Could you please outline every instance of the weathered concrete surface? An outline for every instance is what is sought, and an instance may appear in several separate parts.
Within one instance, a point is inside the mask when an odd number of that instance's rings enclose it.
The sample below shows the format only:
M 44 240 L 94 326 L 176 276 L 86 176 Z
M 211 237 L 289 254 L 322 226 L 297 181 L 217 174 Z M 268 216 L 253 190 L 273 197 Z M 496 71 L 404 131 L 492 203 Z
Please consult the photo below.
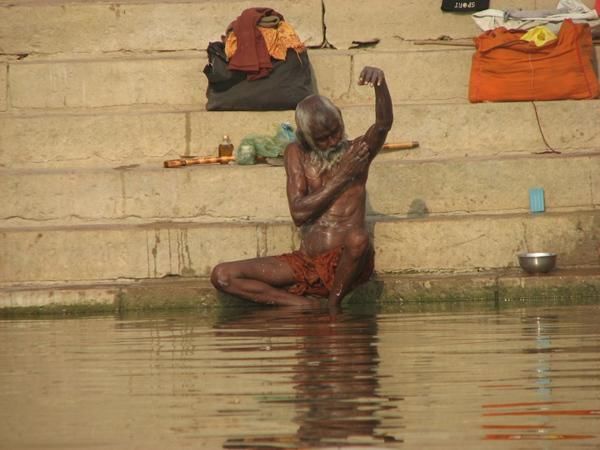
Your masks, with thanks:
M 209 222 L 240 220 L 289 220 L 289 212 L 285 195 L 285 175 L 283 167 L 259 166 L 239 166 L 231 164 L 191 167 L 182 169 L 146 168 L 118 170 L 42 171 L 1 171 L 0 190 L 6 193 L 6 202 L 0 203 L 0 217 L 6 224 L 12 216 L 17 225 L 35 224 L 39 221 L 56 224 L 71 224 L 93 222 L 167 220 L 198 220 Z M 73 201 L 73 193 L 78 193 L 77 202 Z
M 326 96 L 338 103 L 343 99 L 349 95 L 352 83 L 356 83 L 356 79 L 352 79 L 353 74 L 352 65 L 353 52 L 341 52 L 330 50 L 309 50 L 309 56 L 313 70 L 315 85 L 319 94 Z
M 132 114 L 125 112 L 121 114 L 80 114 L 17 116 L 11 115 L 0 117 L 0 165 L 13 168 L 24 167 L 113 167 L 138 163 L 153 160 L 157 163 L 169 156 L 176 157 L 184 152 L 186 147 L 186 115 L 171 113 L 152 113 Z
M 394 126 L 388 138 L 388 142 L 414 140 L 420 141 L 420 148 L 415 151 L 403 153 L 406 159 L 446 158 L 453 157 L 505 155 L 513 153 L 528 153 L 546 150 L 535 114 L 534 103 L 484 103 L 482 104 L 464 104 L 396 105 L 394 109 Z M 597 126 L 586 128 L 579 126 L 580 120 L 586 121 L 595 115 L 600 107 L 600 100 L 591 100 L 583 102 L 572 101 L 536 103 L 537 109 L 545 109 L 544 119 L 539 118 L 542 130 L 553 130 L 553 136 L 546 138 L 549 144 L 559 150 L 599 148 L 600 142 Z M 351 137 L 363 131 L 366 121 L 373 113 L 372 107 L 352 107 L 343 109 L 346 125 Z M 562 111 L 569 110 L 573 105 L 581 116 L 569 116 Z M 555 115 L 551 113 L 556 110 L 561 112 Z M 579 134 L 573 133 L 572 129 L 577 129 Z
M 590 298 L 600 302 L 600 286 L 597 281 L 600 276 L 600 267 L 570 271 L 557 271 L 550 274 L 552 276 L 540 275 L 531 275 L 515 272 L 510 272 L 498 278 L 499 295 L 498 299 L 502 301 L 536 299 L 544 299 L 567 300 L 571 298 Z
M 518 265 L 516 254 L 524 251 L 535 252 L 554 252 L 558 254 L 557 266 L 564 267 L 600 265 L 600 211 L 577 213 L 530 215 L 435 218 L 394 221 L 380 221 L 375 224 L 374 241 L 377 254 L 377 269 L 386 272 L 419 272 L 470 271 L 482 269 L 514 267 Z
M 42 286 L 21 286 L 14 288 L 8 288 L 0 289 L 0 309 L 23 309 L 39 307 L 51 308 L 54 312 L 75 310 L 110 311 L 115 309 L 114 305 L 118 301 L 120 291 L 124 285 L 115 284 L 104 286 L 100 285 L 61 286 L 47 284 Z
M 598 200 L 600 200 L 600 171 L 598 167 L 594 165 L 591 165 L 591 181 L 592 203 L 598 206 Z
M 372 89 L 366 89 L 356 83 L 361 70 L 366 65 L 379 67 L 384 70 L 393 100 L 398 103 L 403 102 L 467 102 L 471 62 L 474 49 L 470 48 L 459 47 L 441 50 L 435 50 L 431 48 L 415 47 L 421 50 L 416 50 L 389 52 L 358 52 L 353 58 L 352 88 L 346 99 L 354 104 L 360 102 L 371 103 L 375 101 Z
M 0 261 L 0 282 L 101 280 L 157 278 L 174 274 L 189 276 L 206 276 L 215 264 L 222 261 L 287 252 L 296 247 L 295 232 L 291 223 L 277 224 L 157 224 L 142 226 L 82 227 L 4 230 L 0 231 L 0 246 L 3 250 L 3 257 Z M 29 259 L 23 255 L 36 255 Z
M 96 108 L 117 106 L 164 105 L 192 105 L 203 108 L 206 103 L 207 80 L 202 71 L 207 60 L 204 52 L 182 52 L 174 56 L 139 56 L 66 60 L 26 60 L 13 62 L 10 66 L 10 96 L 12 109 L 45 109 Z M 310 56 L 319 93 L 328 97 L 340 104 L 373 103 L 373 89 L 366 87 L 358 87 L 356 82 L 361 69 L 367 64 L 384 68 L 394 102 L 417 101 L 424 103 L 428 101 L 467 102 L 469 72 L 472 50 L 459 49 L 451 51 L 413 49 L 400 52 L 343 52 L 323 50 L 311 50 Z M 435 70 L 438 66 L 445 70 Z
M 14 170 L 0 169 L 0 190 L 5 196 L 0 205 L 0 219 L 5 227 L 45 225 L 71 225 L 91 223 L 136 223 L 152 221 L 187 220 L 213 222 L 238 220 L 267 221 L 289 220 L 284 168 L 265 165 L 241 166 L 231 164 L 190 167 L 179 169 L 154 168 L 55 170 Z M 597 154 L 586 156 L 536 155 L 488 160 L 468 159 L 441 161 L 410 162 L 399 160 L 397 153 L 382 154 L 372 165 L 368 184 L 368 214 L 377 216 L 422 217 L 453 214 L 529 212 L 529 188 L 544 187 L 546 211 L 600 208 L 600 159 Z
M 195 104 L 203 106 L 206 102 L 206 81 L 202 69 L 206 63 L 206 57 L 141 57 L 126 59 L 75 61 L 46 61 L 30 62 L 26 60 L 11 65 L 10 80 L 11 108 L 92 108 L 112 106 L 153 104 L 160 105 Z
M 325 10 L 326 36 L 329 42 L 339 49 L 347 49 L 354 40 L 358 41 L 379 38 L 378 48 L 393 48 L 404 40 L 430 39 L 445 35 L 454 38 L 465 38 L 475 36 L 482 33 L 469 14 L 444 13 L 440 9 L 441 2 L 437 0 L 404 0 L 400 2 L 391 2 L 384 0 L 373 0 L 366 2 L 353 2 L 350 8 L 346 0 L 324 0 Z M 493 3 L 490 7 L 498 9 L 521 9 L 525 10 L 540 9 L 555 9 L 557 2 L 553 0 L 504 0 L 499 4 Z M 594 7 L 594 0 L 583 0 L 588 7 Z
M 537 155 L 524 158 L 504 159 L 500 158 L 482 161 L 470 159 L 446 161 L 410 163 L 392 160 L 393 156 L 384 154 L 371 170 L 368 200 L 371 214 L 392 215 L 414 217 L 443 214 L 452 214 L 525 212 L 529 210 L 529 188 L 542 187 L 545 191 L 546 211 L 555 211 L 566 208 L 591 209 L 600 207 L 600 203 L 594 201 L 595 192 L 594 179 L 600 172 L 600 161 L 598 156 L 565 158 L 546 155 Z
M 46 2 L 20 2 L 16 5 L 3 1 L 0 5 L 4 19 L 0 24 L 0 51 L 11 54 L 24 53 L 93 53 L 127 51 L 204 49 L 209 41 L 217 40 L 231 21 L 244 9 L 256 5 L 249 1 L 229 1 L 224 9 L 222 2 L 215 0 L 153 3 L 147 1 L 112 3 L 102 1 L 86 3 Z M 481 32 L 468 14 L 442 13 L 438 0 L 407 0 L 392 3 L 382 0 L 349 3 L 344 0 L 324 0 L 326 10 L 325 19 L 328 40 L 338 48 L 347 49 L 353 40 L 362 40 L 378 37 L 381 41 L 377 48 L 394 48 L 408 39 L 434 39 L 442 35 L 460 38 L 475 36 Z M 321 0 L 306 0 L 302 2 L 287 0 L 270 0 L 260 5 L 277 9 L 296 29 L 300 37 L 310 45 L 320 44 L 322 37 Z M 557 6 L 555 0 L 506 0 L 500 5 L 491 5 L 496 8 L 553 9 Z M 595 0 L 583 0 L 592 8 Z
M 600 101 L 594 100 L 586 106 L 587 101 L 579 102 L 575 101 L 571 102 L 535 102 L 538 113 L 541 127 L 549 144 L 558 149 L 599 148 L 600 128 L 598 121 L 600 113 Z
M 415 140 L 421 142 L 418 149 L 402 153 L 403 159 L 412 160 L 474 156 L 487 156 L 534 152 L 547 150 L 540 133 L 533 103 L 486 103 L 482 104 L 461 104 L 395 105 L 394 110 L 394 125 L 388 137 L 388 142 Z M 538 110 L 545 110 L 544 119 L 540 119 L 543 131 L 552 130 L 553 136 L 548 138 L 549 144 L 560 150 L 587 150 L 600 147 L 600 137 L 596 126 L 591 124 L 586 128 L 578 124 L 594 119 L 600 107 L 600 100 L 591 100 L 583 102 L 570 101 L 538 103 Z M 230 134 L 234 142 L 238 142 L 246 135 L 254 132 L 272 134 L 274 126 L 285 119 L 293 122 L 293 114 L 268 112 L 253 114 L 237 112 L 223 112 L 216 115 L 209 112 L 196 112 L 191 114 L 192 140 L 191 149 L 202 148 L 201 138 Z M 342 108 L 346 128 L 350 137 L 362 134 L 374 118 L 374 106 L 348 106 Z M 570 116 L 566 113 L 572 106 L 579 114 Z M 552 114 L 555 109 L 561 113 Z
M 564 302 L 583 300 L 600 300 L 600 267 L 587 269 L 556 270 L 548 274 L 533 276 L 516 269 L 465 274 L 376 275 L 373 280 L 353 291 L 345 301 L 345 305 L 372 303 L 383 308 L 395 305 L 407 306 L 415 302 L 435 302 L 439 304 L 458 302 L 489 302 L 500 308 L 519 304 L 528 299 L 538 301 L 559 299 Z M 238 306 L 247 304 L 241 300 L 217 294 L 207 278 L 182 278 L 173 277 L 157 280 L 147 280 L 106 284 L 83 285 L 73 284 L 50 284 L 22 285 L 0 289 L 0 315 L 35 313 L 57 313 L 64 314 L 80 312 L 109 311 L 120 312 L 138 310 L 189 308 L 193 309 Z
M 420 301 L 455 301 L 474 300 L 491 301 L 503 303 L 532 299 L 536 300 L 562 299 L 566 301 L 575 299 L 594 298 L 600 301 L 600 267 L 587 269 L 558 269 L 546 274 L 530 275 L 518 269 L 511 269 L 465 274 L 426 274 L 404 275 L 378 275 L 375 279 L 382 284 L 381 293 L 377 299 L 381 302 L 398 300 L 406 302 Z
M 0 114 L 0 165 L 13 168 L 39 168 L 112 167 L 134 164 L 151 164 L 162 166 L 162 160 L 176 158 L 183 154 L 214 156 L 223 134 L 229 134 L 235 144 L 252 133 L 274 135 L 278 124 L 287 121 L 293 123 L 293 111 L 241 112 L 171 111 L 151 109 L 136 111 L 126 110 L 91 113 Z M 546 150 L 532 103 L 486 103 L 482 104 L 411 104 L 395 106 L 395 124 L 388 137 L 388 142 L 415 140 L 420 142 L 420 148 L 401 154 L 408 160 L 531 153 Z M 600 149 L 600 132 L 594 120 L 600 109 L 600 100 L 535 103 L 540 119 L 541 127 L 550 145 L 561 151 Z M 374 119 L 374 106 L 343 106 L 344 121 L 350 138 L 362 134 Z
M 7 108 L 7 91 L 8 93 L 7 84 L 7 78 L 8 64 L 4 63 L 0 61 L 0 111 L 5 111 Z
M 95 3 L 66 3 L 59 5 L 45 4 L 0 6 L 0 37 L 0 52 L 12 54 L 43 53 L 93 53 L 131 51 L 159 51 L 205 49 L 209 42 L 218 40 L 230 22 L 236 18 L 244 9 L 257 5 L 251 1 L 230 0 L 226 5 L 220 0 L 206 0 L 197 2 L 139 4 Z M 319 44 L 322 40 L 321 0 L 307 0 L 300 2 L 289 0 L 266 0 L 261 6 L 275 8 L 292 24 L 302 40 L 310 44 Z
M 140 54 L 68 59 L 39 58 L 10 62 L 10 110 L 97 108 L 120 106 L 165 105 L 171 106 L 186 105 L 205 108 L 207 80 L 202 71 L 207 59 L 204 51 L 147 55 Z M 455 47 L 417 46 L 407 43 L 402 49 L 394 51 L 359 51 L 309 50 L 319 93 L 330 98 L 340 105 L 374 103 L 373 89 L 356 85 L 359 74 L 365 65 L 381 67 L 384 71 L 395 103 L 467 102 L 469 78 L 473 48 Z M 600 46 L 596 46 L 597 60 L 600 60 Z
M 157 223 L 143 226 L 51 227 L 26 228 L 0 231 L 0 246 L 3 250 L 3 257 L 0 261 L 0 282 L 61 281 L 92 281 L 96 280 L 158 278 L 169 275 L 206 276 L 217 262 L 283 253 L 298 247 L 297 232 L 290 222 L 278 224 L 234 223 L 229 224 L 175 223 Z M 558 267 L 600 266 L 600 212 L 579 212 L 533 215 L 440 217 L 423 219 L 401 219 L 378 221 L 371 224 L 377 256 L 376 269 L 381 272 L 465 272 L 483 269 L 514 267 L 518 264 L 516 254 L 522 251 L 552 251 L 559 254 Z M 36 255 L 29 259 L 23 255 Z

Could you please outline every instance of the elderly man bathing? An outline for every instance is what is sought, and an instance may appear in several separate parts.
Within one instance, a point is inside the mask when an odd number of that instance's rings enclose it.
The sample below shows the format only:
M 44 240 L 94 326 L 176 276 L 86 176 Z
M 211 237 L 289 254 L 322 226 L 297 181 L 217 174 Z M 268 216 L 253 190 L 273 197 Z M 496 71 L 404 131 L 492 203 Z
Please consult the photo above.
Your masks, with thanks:
M 212 271 L 211 280 L 216 289 L 258 303 L 282 305 L 304 305 L 311 301 L 308 296 L 327 297 L 331 307 L 338 306 L 346 294 L 358 285 L 368 280 L 372 273 L 374 253 L 365 222 L 366 185 L 370 164 L 383 145 L 393 122 L 393 110 L 390 96 L 383 72 L 378 68 L 364 67 L 359 78 L 359 84 L 373 86 L 376 100 L 375 123 L 369 127 L 365 134 L 351 141 L 347 140 L 340 110 L 327 98 L 315 95 L 305 98 L 296 108 L 297 141 L 289 144 L 284 153 L 284 160 L 287 177 L 287 195 L 291 216 L 301 235 L 300 250 L 288 254 L 218 264 Z

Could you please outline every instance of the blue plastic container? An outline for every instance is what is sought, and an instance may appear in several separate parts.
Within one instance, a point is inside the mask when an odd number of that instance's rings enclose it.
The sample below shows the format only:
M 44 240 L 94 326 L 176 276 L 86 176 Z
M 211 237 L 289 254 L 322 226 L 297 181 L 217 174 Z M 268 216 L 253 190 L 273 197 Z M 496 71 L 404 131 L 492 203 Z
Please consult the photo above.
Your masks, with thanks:
M 544 192 L 543 188 L 536 187 L 529 189 L 529 193 L 530 211 L 533 213 L 540 213 L 545 211 Z

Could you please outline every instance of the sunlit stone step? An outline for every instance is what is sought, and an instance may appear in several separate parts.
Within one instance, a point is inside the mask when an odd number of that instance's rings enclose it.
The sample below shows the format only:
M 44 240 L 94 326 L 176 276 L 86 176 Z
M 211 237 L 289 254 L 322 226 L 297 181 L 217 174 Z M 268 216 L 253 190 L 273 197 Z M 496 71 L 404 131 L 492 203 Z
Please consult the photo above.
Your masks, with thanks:
M 221 166 L 162 169 L 162 161 L 184 155 L 213 156 L 223 134 L 229 134 L 235 144 L 251 133 L 273 135 L 276 124 L 293 120 L 293 112 L 208 112 L 204 110 L 206 80 L 202 72 L 207 42 L 218 39 L 227 24 L 252 3 L 245 1 L 167 1 L 81 2 L 0 0 L 0 190 L 5 196 L 0 211 L 0 283 L 89 283 L 160 278 L 169 275 L 204 278 L 219 261 L 275 254 L 298 248 L 298 236 L 290 221 L 283 187 L 285 180 L 283 168 Z M 340 50 L 310 50 L 319 91 L 341 105 L 350 138 L 363 133 L 374 117 L 372 89 L 356 86 L 356 77 L 365 64 L 384 68 L 395 104 L 395 123 L 387 142 L 420 141 L 417 149 L 382 155 L 374 164 L 369 186 L 368 213 L 377 251 L 377 270 L 381 273 L 450 273 L 516 267 L 516 252 L 527 249 L 559 252 L 559 267 L 599 267 L 599 201 L 599 101 L 469 104 L 466 99 L 472 47 L 416 46 L 413 39 L 468 38 L 479 33 L 469 15 L 441 13 L 439 0 L 405 1 L 400 3 L 324 0 L 327 39 Z M 283 13 L 310 46 L 323 40 L 322 2 L 280 0 L 263 3 Z M 527 214 L 529 187 L 545 188 L 547 213 L 538 215 Z M 500 8 L 555 8 L 555 0 L 507 0 Z M 347 50 L 352 40 L 380 38 L 378 46 L 365 50 Z M 562 155 L 533 155 L 551 146 Z
M 232 165 L 192 166 L 179 169 L 154 168 L 55 170 L 0 170 L 0 190 L 5 195 L 0 207 L 0 221 L 3 227 L 108 223 L 143 223 L 149 221 L 192 221 L 210 222 L 290 220 L 285 190 L 285 172 L 283 168 L 265 165 L 243 166 Z M 490 159 L 459 159 L 443 161 L 404 161 L 401 154 L 383 153 L 375 161 L 371 169 L 368 185 L 368 214 L 372 216 L 418 217 L 491 213 L 529 212 L 529 188 L 540 187 L 545 190 L 546 211 L 589 210 L 600 207 L 600 159 L 597 154 L 575 156 L 543 155 Z
M 329 42 L 337 48 L 347 48 L 352 45 L 352 41 L 358 41 L 379 38 L 378 48 L 393 48 L 402 44 L 405 40 L 426 39 L 435 39 L 441 36 L 447 36 L 454 39 L 472 37 L 482 32 L 477 26 L 469 13 L 446 13 L 440 10 L 441 0 L 408 0 L 393 2 L 382 0 L 361 1 L 357 0 L 325 0 L 325 22 L 327 26 L 326 35 Z M 503 10 L 516 9 L 529 10 L 546 9 L 557 9 L 557 0 L 504 0 L 500 2 L 491 2 L 489 7 Z M 581 0 L 588 7 L 593 8 L 596 0 Z
M 163 222 L 133 226 L 119 225 L 112 226 L 40 227 L 0 230 L 0 246 L 3 250 L 3 257 L 0 261 L 0 282 L 62 281 L 160 278 L 169 275 L 206 276 L 217 262 L 283 253 L 298 247 L 298 238 L 292 223 L 171 223 Z M 558 265 L 562 268 L 599 266 L 600 212 L 584 212 L 472 216 L 411 219 L 390 219 L 371 222 L 376 252 L 376 271 L 381 272 L 455 272 L 514 267 L 518 264 L 516 254 L 521 251 L 551 251 L 559 254 Z
M 88 1 L 76 3 L 63 1 L 19 1 L 1 0 L 0 5 L 2 20 L 0 24 L 0 50 L 10 54 L 37 53 L 91 53 L 155 50 L 169 51 L 203 48 L 208 41 L 218 39 L 229 23 L 237 17 L 243 9 L 257 5 L 249 1 L 235 0 L 224 3 L 218 0 L 190 1 L 125 1 L 117 3 L 105 1 Z M 434 39 L 444 35 L 454 38 L 469 38 L 481 32 L 477 27 L 469 14 L 444 13 L 440 9 L 441 2 L 437 0 L 407 0 L 391 3 L 386 0 L 323 0 L 326 15 L 322 16 L 322 2 L 318 0 L 306 0 L 299 2 L 288 0 L 265 0 L 260 6 L 275 8 L 296 28 L 301 38 L 311 45 L 319 45 L 323 39 L 323 20 L 326 26 L 326 35 L 329 42 L 338 49 L 347 49 L 355 41 L 379 38 L 378 48 L 394 48 L 410 39 Z M 504 0 L 501 5 L 490 5 L 502 9 L 556 9 L 556 0 Z M 593 7 L 596 0 L 582 0 L 587 6 Z
M 514 305 L 523 306 L 527 300 L 535 302 L 552 300 L 565 301 L 590 301 L 600 293 L 600 271 L 598 267 L 578 269 L 560 268 L 542 276 L 532 276 L 518 268 L 455 274 L 440 273 L 385 274 L 377 273 L 373 279 L 351 292 L 344 302 L 344 307 L 363 306 L 367 303 L 385 308 L 401 305 L 404 312 L 413 308 L 420 308 L 419 302 L 438 302 L 439 308 L 444 309 L 460 301 L 475 307 L 478 301 L 486 301 L 499 306 L 498 299 L 507 307 Z M 222 308 L 239 307 L 244 301 L 217 293 L 207 277 L 167 277 L 159 279 L 78 282 L 45 282 L 0 284 L 0 315 L 21 314 L 25 311 L 39 313 L 90 312 L 124 312 L 134 310 L 162 310 L 207 307 L 203 312 L 206 317 L 222 312 Z
M 61 58 L 36 58 L 6 63 L 0 77 L 8 77 L 8 82 L 0 85 L 0 109 L 15 112 L 43 109 L 56 110 L 89 109 L 122 106 L 134 106 L 152 105 L 156 106 L 205 108 L 207 80 L 202 70 L 208 59 L 203 51 L 169 53 Z M 374 102 L 373 89 L 356 85 L 359 75 L 365 65 L 383 68 L 394 103 L 467 103 L 471 61 L 474 49 L 461 47 L 417 46 L 407 43 L 401 50 L 387 51 L 356 51 L 310 50 L 309 55 L 314 71 L 314 79 L 318 92 L 330 98 L 340 105 L 369 104 Z M 600 45 L 596 50 L 596 60 L 600 60 Z
M 275 135 L 277 124 L 286 121 L 293 122 L 293 111 L 245 112 L 218 112 L 147 109 L 141 110 L 120 109 L 95 113 L 75 113 L 0 114 L 0 166 L 11 168 L 48 168 L 115 167 L 136 164 L 162 166 L 163 160 L 177 158 L 181 155 L 214 156 L 224 133 L 230 135 L 235 146 L 249 134 Z M 578 101 L 465 104 L 425 104 L 395 105 L 394 125 L 388 137 L 388 142 L 419 141 L 420 148 L 401 154 L 408 160 L 526 154 L 548 150 L 544 140 L 553 148 L 562 152 L 587 151 L 600 148 L 600 129 L 597 124 L 600 100 Z M 374 105 L 342 107 L 347 133 L 351 138 L 363 133 L 374 120 Z
M 192 52 L 180 52 L 172 54 L 134 55 L 120 55 L 108 57 L 28 59 L 8 62 L 8 82 L 2 86 L 6 92 L 4 102 L 10 97 L 8 110 L 16 112 L 24 110 L 49 109 L 65 110 L 148 105 L 182 106 L 204 108 L 206 101 L 207 78 L 202 71 L 207 61 L 204 50 Z M 472 49 L 451 51 L 445 49 L 431 50 L 407 45 L 406 50 L 389 52 L 375 51 L 366 53 L 355 51 L 310 50 L 309 57 L 313 68 L 316 91 L 340 104 L 373 103 L 373 88 L 357 86 L 360 71 L 367 65 L 380 67 L 385 71 L 390 90 L 395 102 L 466 102 Z
M 3 0 L 0 4 L 0 48 L 3 53 L 12 54 L 100 53 L 130 51 L 168 51 L 206 48 L 207 42 L 218 40 L 228 26 L 244 9 L 256 6 L 253 2 L 246 0 L 208 0 L 177 2 L 103 2 L 37 2 L 20 4 Z M 300 2 L 289 0 L 267 0 L 259 6 L 275 8 L 292 24 L 302 39 L 318 45 L 322 40 L 322 13 L 320 0 L 304 0 Z

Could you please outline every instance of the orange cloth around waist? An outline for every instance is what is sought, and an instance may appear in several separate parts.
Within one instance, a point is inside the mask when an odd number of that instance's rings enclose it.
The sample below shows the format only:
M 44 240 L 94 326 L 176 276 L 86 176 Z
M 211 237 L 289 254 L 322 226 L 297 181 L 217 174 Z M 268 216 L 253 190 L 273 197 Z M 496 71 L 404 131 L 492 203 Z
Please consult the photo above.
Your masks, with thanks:
M 327 297 L 333 285 L 335 274 L 342 251 L 342 247 L 338 247 L 314 257 L 311 257 L 300 251 L 295 251 L 290 253 L 277 256 L 277 258 L 287 263 L 293 270 L 296 283 L 287 289 L 289 292 L 297 295 L 315 295 L 323 297 Z M 369 280 L 374 270 L 374 252 L 372 249 L 369 254 L 368 259 L 362 271 L 356 278 L 353 288 Z
M 293 49 L 300 53 L 305 50 L 305 46 L 300 40 L 292 26 L 285 21 L 281 21 L 277 28 L 257 27 L 261 33 L 265 42 L 267 50 L 270 56 L 278 60 L 286 60 L 287 49 Z M 225 54 L 229 60 L 237 50 L 237 38 L 234 32 L 229 32 L 225 44 Z

